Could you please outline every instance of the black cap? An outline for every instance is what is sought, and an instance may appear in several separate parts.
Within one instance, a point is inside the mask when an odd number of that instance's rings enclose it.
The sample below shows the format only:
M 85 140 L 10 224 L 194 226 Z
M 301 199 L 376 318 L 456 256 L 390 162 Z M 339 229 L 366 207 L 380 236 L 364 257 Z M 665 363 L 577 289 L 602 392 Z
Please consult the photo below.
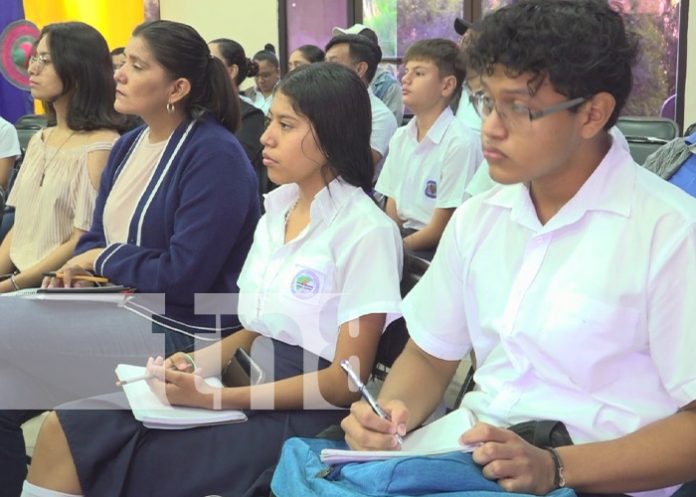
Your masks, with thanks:
M 467 21 L 462 18 L 455 18 L 454 23 L 454 29 L 461 37 L 465 34 L 467 30 L 473 26 L 473 23 Z

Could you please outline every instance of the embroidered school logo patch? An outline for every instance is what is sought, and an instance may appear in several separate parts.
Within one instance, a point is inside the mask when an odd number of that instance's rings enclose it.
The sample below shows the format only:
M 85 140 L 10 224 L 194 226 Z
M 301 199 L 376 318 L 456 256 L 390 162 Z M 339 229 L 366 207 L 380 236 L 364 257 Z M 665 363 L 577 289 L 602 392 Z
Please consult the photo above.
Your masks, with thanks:
M 429 198 L 433 198 L 433 199 L 437 197 L 437 185 L 436 181 L 430 180 L 428 181 L 427 181 L 424 193 Z
M 320 279 L 317 273 L 308 269 L 303 269 L 293 278 L 291 290 L 294 295 L 301 298 L 310 298 L 318 293 L 320 289 Z

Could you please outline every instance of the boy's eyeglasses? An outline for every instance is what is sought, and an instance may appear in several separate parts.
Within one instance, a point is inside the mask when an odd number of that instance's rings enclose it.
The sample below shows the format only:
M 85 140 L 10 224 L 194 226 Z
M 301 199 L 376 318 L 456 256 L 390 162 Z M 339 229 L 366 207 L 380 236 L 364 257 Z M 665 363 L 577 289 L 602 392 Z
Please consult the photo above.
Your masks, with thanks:
M 482 119 L 486 118 L 495 110 L 501 120 L 513 127 L 519 127 L 528 126 L 531 122 L 549 115 L 558 112 L 576 107 L 588 100 L 583 97 L 579 97 L 538 110 L 532 110 L 528 105 L 512 102 L 497 102 L 488 95 L 483 92 L 478 92 L 469 96 L 470 101 L 478 114 Z
M 36 64 L 36 70 L 39 72 L 47 65 L 51 63 L 50 59 L 45 55 L 33 54 L 29 59 L 29 65 Z

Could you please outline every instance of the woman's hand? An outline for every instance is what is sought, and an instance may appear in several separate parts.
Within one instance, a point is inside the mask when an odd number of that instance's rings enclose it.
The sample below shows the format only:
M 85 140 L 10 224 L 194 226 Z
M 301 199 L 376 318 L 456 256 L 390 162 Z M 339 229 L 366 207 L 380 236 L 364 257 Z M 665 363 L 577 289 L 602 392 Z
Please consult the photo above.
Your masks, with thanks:
M 167 404 L 212 409 L 220 408 L 221 389 L 209 386 L 198 373 L 198 371 L 188 372 L 177 370 L 183 363 L 174 357 L 180 354 L 176 354 L 165 362 L 161 357 L 155 358 L 149 358 L 146 367 L 147 371 L 153 377 L 147 381 L 151 389 L 163 403 Z
M 390 416 L 391 421 L 380 418 L 371 408 L 367 402 L 361 400 L 352 404 L 349 416 L 343 419 L 341 426 L 345 432 L 345 440 L 353 450 L 398 450 L 400 447 L 398 439 L 395 435 L 405 436 L 409 412 L 405 405 L 400 401 L 389 401 L 379 405 Z
M 75 280 L 73 276 L 80 275 L 85 275 L 92 276 L 89 272 L 81 266 L 71 265 L 68 263 L 57 272 L 62 273 L 62 278 L 46 276 L 43 280 L 40 288 L 59 288 L 88 287 L 95 286 L 95 283 L 89 281 L 79 280 Z
M 7 278 L 7 279 L 0 281 L 0 294 L 3 293 L 12 292 L 16 290 L 10 278 Z
M 538 495 L 543 495 L 555 489 L 555 465 L 550 453 L 527 442 L 510 430 L 499 428 L 483 423 L 478 423 L 470 430 L 464 433 L 460 438 L 461 444 L 481 445 L 472 452 L 474 462 L 482 466 L 483 475 L 490 480 L 494 480 L 508 492 L 531 493 Z

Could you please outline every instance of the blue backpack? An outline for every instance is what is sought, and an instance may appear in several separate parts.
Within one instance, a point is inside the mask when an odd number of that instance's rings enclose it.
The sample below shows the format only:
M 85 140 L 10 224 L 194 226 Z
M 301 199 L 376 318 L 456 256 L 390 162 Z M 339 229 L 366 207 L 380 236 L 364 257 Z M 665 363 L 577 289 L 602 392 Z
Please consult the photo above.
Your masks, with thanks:
M 349 463 L 331 466 L 322 463 L 319 456 L 322 449 L 327 448 L 346 449 L 345 442 L 322 439 L 290 438 L 284 445 L 271 485 L 274 497 L 404 497 L 408 496 L 433 497 L 499 497 L 506 492 L 499 485 L 483 476 L 479 466 L 473 461 L 470 453 L 456 452 L 433 456 L 394 458 L 386 460 L 356 463 Z M 577 497 L 572 489 L 558 489 L 550 493 L 547 497 Z M 527 494 L 513 494 L 517 497 L 534 497 Z

